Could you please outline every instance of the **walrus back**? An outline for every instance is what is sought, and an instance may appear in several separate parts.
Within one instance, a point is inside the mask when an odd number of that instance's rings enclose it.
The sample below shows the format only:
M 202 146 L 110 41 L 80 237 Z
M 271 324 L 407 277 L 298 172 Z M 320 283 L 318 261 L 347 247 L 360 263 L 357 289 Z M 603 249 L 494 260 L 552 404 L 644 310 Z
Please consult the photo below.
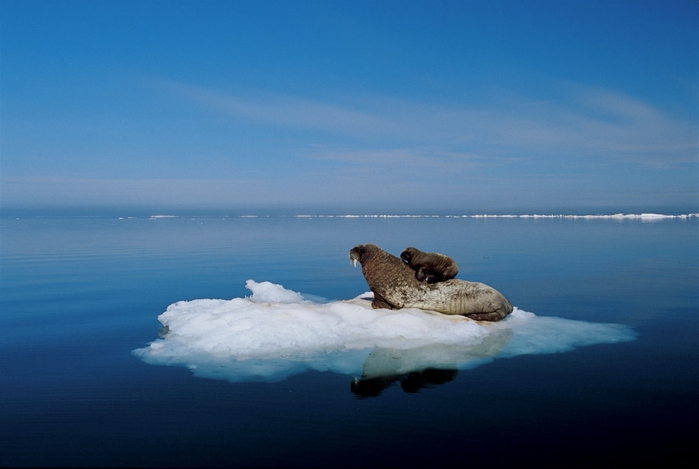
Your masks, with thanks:
M 445 314 L 466 316 L 479 320 L 495 321 L 503 318 L 512 312 L 513 308 L 510 302 L 500 292 L 489 286 L 478 282 L 470 282 L 459 279 L 453 279 L 435 284 L 419 284 L 419 295 L 416 291 L 411 301 L 405 303 L 403 307 L 414 307 L 436 311 Z
M 407 307 L 405 303 L 409 302 L 415 290 L 420 284 L 415 278 L 414 273 L 410 267 L 395 256 L 382 250 L 377 250 L 372 252 L 370 257 L 366 259 L 362 263 L 362 271 L 372 291 L 376 294 L 384 298 L 392 307 L 397 308 Z
M 416 277 L 419 281 L 423 281 L 427 277 L 431 278 L 430 283 L 452 279 L 458 274 L 458 267 L 455 261 L 450 257 L 441 253 L 429 252 L 425 252 L 413 247 L 407 247 L 401 254 L 401 259 L 405 260 L 412 269 L 416 271 Z

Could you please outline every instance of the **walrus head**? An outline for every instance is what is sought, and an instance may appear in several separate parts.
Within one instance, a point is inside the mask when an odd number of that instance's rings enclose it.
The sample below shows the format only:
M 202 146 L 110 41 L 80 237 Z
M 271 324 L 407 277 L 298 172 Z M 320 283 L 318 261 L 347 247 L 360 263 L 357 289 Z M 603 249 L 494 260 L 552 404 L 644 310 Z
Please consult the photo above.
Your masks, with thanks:
M 358 245 L 351 249 L 349 252 L 350 263 L 356 268 L 357 262 L 362 263 L 363 260 L 367 253 L 375 248 L 378 248 L 378 246 L 371 244 L 364 245 Z
M 403 261 L 409 264 L 410 264 L 411 261 L 413 257 L 416 252 L 419 252 L 416 248 L 412 247 L 408 247 L 402 252 L 400 256 Z

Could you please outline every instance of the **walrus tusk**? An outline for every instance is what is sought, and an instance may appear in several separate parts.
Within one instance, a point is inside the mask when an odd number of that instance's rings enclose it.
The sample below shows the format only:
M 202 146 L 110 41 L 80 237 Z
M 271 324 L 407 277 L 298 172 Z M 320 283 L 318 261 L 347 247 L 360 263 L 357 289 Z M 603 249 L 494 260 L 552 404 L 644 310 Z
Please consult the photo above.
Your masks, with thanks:
M 356 268 L 358 262 L 357 259 L 350 259 L 350 263 Z

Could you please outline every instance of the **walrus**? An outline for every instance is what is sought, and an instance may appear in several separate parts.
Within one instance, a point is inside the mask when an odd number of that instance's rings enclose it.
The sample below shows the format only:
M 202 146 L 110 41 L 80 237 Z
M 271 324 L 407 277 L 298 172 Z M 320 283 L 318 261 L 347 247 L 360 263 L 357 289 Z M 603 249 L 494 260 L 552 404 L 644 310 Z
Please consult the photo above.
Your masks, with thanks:
M 426 280 L 429 283 L 434 283 L 452 279 L 458 274 L 458 267 L 455 261 L 448 256 L 439 253 L 425 252 L 413 247 L 408 247 L 400 255 L 401 259 L 407 263 L 415 272 L 415 276 L 418 281 L 422 282 Z
M 409 308 L 418 308 L 450 315 L 462 315 L 478 321 L 498 321 L 512 312 L 513 308 L 511 304 L 500 292 L 485 284 L 455 279 L 434 283 L 419 282 L 415 277 L 414 271 L 399 258 L 383 250 L 375 244 L 356 245 L 349 252 L 350 261 L 356 266 L 357 261 L 361 263 L 363 274 L 374 296 L 372 307 L 392 309 Z

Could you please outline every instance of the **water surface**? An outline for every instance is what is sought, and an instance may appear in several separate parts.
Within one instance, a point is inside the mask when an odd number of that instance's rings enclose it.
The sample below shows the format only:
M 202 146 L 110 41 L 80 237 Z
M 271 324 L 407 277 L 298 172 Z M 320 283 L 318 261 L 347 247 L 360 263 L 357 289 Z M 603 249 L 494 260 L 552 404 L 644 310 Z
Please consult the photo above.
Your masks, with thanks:
M 639 462 L 661 465 L 693 462 L 699 412 L 699 243 L 699 217 L 663 219 L 479 218 L 446 217 L 394 218 L 179 216 L 169 217 L 17 217 L 1 219 L 0 310 L 0 466 L 195 466 L 199 465 L 276 466 L 562 466 Z M 487 283 L 505 294 L 516 307 L 541 319 L 600 325 L 615 324 L 633 333 L 633 339 L 581 345 L 556 353 L 518 353 L 474 365 L 414 370 L 364 381 L 355 363 L 364 364 L 372 351 L 352 362 L 354 368 L 312 367 L 270 380 L 260 374 L 240 380 L 200 376 L 184 364 L 151 364 L 132 352 L 160 340 L 158 316 L 176 301 L 249 298 L 246 281 L 271 282 L 321 305 L 351 299 L 369 290 L 359 269 L 350 267 L 347 253 L 355 244 L 372 242 L 397 255 L 407 246 L 450 254 L 460 266 L 459 278 Z M 402 362 L 418 363 L 434 350 L 400 351 Z M 382 349 L 372 353 L 373 364 L 395 359 L 395 343 L 388 355 Z

